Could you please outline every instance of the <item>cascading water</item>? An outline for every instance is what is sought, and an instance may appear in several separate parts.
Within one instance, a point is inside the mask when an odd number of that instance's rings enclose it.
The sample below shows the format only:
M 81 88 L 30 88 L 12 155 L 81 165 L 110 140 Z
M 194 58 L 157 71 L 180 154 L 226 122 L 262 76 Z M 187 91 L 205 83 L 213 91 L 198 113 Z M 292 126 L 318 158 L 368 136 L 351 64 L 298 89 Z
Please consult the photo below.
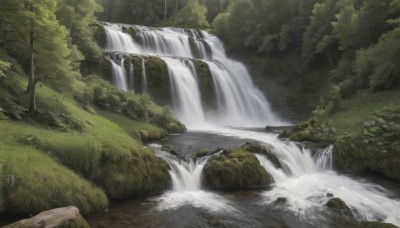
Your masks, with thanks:
M 213 120 L 217 125 L 242 126 L 248 127 L 281 124 L 278 119 L 271 111 L 268 103 L 260 91 L 254 86 L 246 69 L 241 63 L 231 60 L 226 56 L 222 42 L 216 37 L 205 32 L 170 28 L 159 29 L 140 26 L 124 26 L 136 30 L 135 39 L 122 32 L 122 26 L 113 24 L 105 24 L 108 43 L 106 51 L 145 56 L 151 55 L 159 57 L 166 63 L 174 105 L 175 113 L 185 124 L 195 129 L 199 129 L 198 125 L 203 126 L 208 133 L 244 139 L 251 139 L 268 144 L 280 163 L 280 167 L 276 167 L 273 163 L 261 155 L 256 155 L 262 165 L 275 181 L 271 189 L 262 193 L 262 205 L 272 205 L 278 197 L 287 197 L 285 208 L 301 216 L 312 219 L 316 216 L 314 212 L 323 208 L 329 199 L 326 193 L 331 193 L 336 197 L 341 198 L 351 209 L 353 214 L 360 220 L 381 220 L 400 226 L 400 201 L 392 199 L 388 191 L 376 185 L 361 181 L 356 181 L 352 178 L 339 174 L 332 170 L 332 146 L 312 157 L 310 150 L 300 148 L 293 143 L 281 141 L 274 135 L 264 133 L 227 128 L 213 127 L 204 123 Z M 172 190 L 162 195 L 157 210 L 164 210 L 175 209 L 185 205 L 191 205 L 197 208 L 202 208 L 215 212 L 227 210 L 232 211 L 236 210 L 226 198 L 218 194 L 205 191 L 201 189 L 201 173 L 206 160 L 186 163 L 164 155 L 162 157 L 170 164 L 171 168 L 170 174 L 173 186 Z M 214 110 L 215 115 L 211 116 L 206 115 L 201 101 L 204 94 L 200 93 L 199 85 L 193 65 L 193 61 L 202 61 L 207 64 L 212 75 L 213 86 L 217 97 L 218 110 Z
M 170 78 L 170 82 L 172 90 L 172 94 L 175 112 L 180 120 L 184 122 L 189 122 L 195 124 L 195 123 L 200 125 L 205 123 L 205 119 L 203 109 L 201 103 L 201 99 L 200 92 L 197 86 L 196 76 L 193 70 L 194 67 L 192 62 L 184 60 L 163 57 L 162 59 L 166 62 L 168 67 Z
M 120 64 L 117 63 L 116 60 L 113 60 L 109 58 L 109 62 L 110 61 L 112 65 L 113 77 L 113 83 L 118 87 L 125 91 L 128 91 L 127 80 L 126 81 L 125 71 L 123 67 L 124 61 L 123 57 L 121 56 Z
M 272 189 L 263 193 L 263 200 L 262 204 L 272 204 L 280 197 L 287 197 L 286 208 L 301 216 L 312 217 L 315 211 L 325 207 L 326 202 L 330 199 L 326 193 L 331 193 L 336 197 L 341 198 L 351 209 L 355 217 L 361 220 L 380 220 L 400 226 L 400 201 L 391 198 L 391 194 L 385 189 L 379 186 L 360 180 L 357 181 L 345 175 L 340 175 L 332 170 L 332 159 L 333 147 L 331 146 L 313 156 L 309 150 L 298 147 L 294 142 L 285 142 L 278 139 L 276 135 L 267 134 L 258 132 L 221 128 L 215 128 L 209 132 L 222 135 L 255 140 L 267 144 L 273 153 L 279 160 L 281 167 L 277 167 L 263 155 L 256 155 L 262 165 L 275 181 Z
M 237 213 L 237 210 L 232 206 L 230 201 L 218 194 L 202 190 L 202 174 L 204 166 L 209 158 L 208 156 L 194 162 L 192 160 L 188 162 L 178 160 L 173 156 L 161 150 L 159 145 L 155 144 L 150 145 L 157 151 L 157 155 L 165 160 L 170 164 L 171 168 L 169 172 L 172 182 L 172 190 L 165 193 L 159 198 L 159 202 L 157 209 L 161 211 L 166 210 L 171 210 L 179 208 L 186 205 L 190 205 L 197 208 L 201 208 L 215 213 L 224 212 Z
M 145 60 L 146 59 L 142 58 L 142 92 L 144 93 L 148 93 L 147 80 L 147 76 L 145 64 Z
M 192 77 L 195 59 L 198 58 L 209 66 L 211 72 L 218 101 L 218 110 L 211 110 L 212 116 L 208 116 L 206 120 L 223 125 L 243 127 L 266 125 L 282 125 L 277 116 L 273 114 L 267 101 L 263 95 L 253 84 L 249 74 L 243 64 L 229 59 L 226 55 L 221 41 L 216 37 L 202 31 L 173 28 L 153 28 L 141 26 L 132 26 L 124 25 L 125 27 L 136 31 L 135 39 L 122 32 L 122 25 L 110 24 L 106 23 L 105 28 L 108 42 L 105 51 L 110 52 L 122 52 L 137 55 L 149 55 L 159 57 L 167 64 L 170 78 L 175 78 L 170 82 L 176 82 L 182 78 L 185 73 L 187 79 Z M 179 83 L 179 85 L 171 83 L 170 87 L 174 102 L 176 115 L 190 128 L 199 126 L 199 122 L 207 115 L 202 105 L 202 96 L 209 95 L 200 93 L 198 79 L 187 83 Z M 193 102 L 197 108 L 192 112 L 188 112 L 193 106 Z M 177 64 L 177 60 L 173 62 L 172 57 L 186 64 Z M 143 71 L 142 79 L 146 76 Z M 193 117 L 193 113 L 199 114 Z M 188 91 L 183 94 L 183 90 Z

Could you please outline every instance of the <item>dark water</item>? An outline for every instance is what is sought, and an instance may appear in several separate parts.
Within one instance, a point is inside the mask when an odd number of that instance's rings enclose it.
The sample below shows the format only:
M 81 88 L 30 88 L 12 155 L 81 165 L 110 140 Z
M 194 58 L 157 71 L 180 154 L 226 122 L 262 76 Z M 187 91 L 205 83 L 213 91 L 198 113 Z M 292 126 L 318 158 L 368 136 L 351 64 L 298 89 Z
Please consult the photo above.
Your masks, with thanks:
M 157 203 L 157 199 L 160 195 L 115 204 L 109 209 L 108 213 L 90 216 L 86 219 L 92 227 L 209 227 L 297 227 L 301 228 L 312 227 L 318 228 L 325 227 L 354 227 L 357 221 L 352 217 L 339 212 L 331 211 L 323 207 L 303 213 L 295 213 L 286 209 L 285 205 L 277 202 L 267 205 L 261 204 L 262 198 L 260 194 L 263 190 L 252 190 L 228 192 L 220 192 L 218 193 L 230 201 L 238 211 L 234 212 L 221 212 L 217 213 L 189 205 L 183 206 L 177 209 L 160 211 L 156 210 Z M 168 139 L 152 143 L 157 143 L 174 149 L 185 158 L 189 159 L 191 155 L 200 149 L 205 148 L 212 150 L 220 148 L 232 148 L 244 144 L 247 140 L 240 139 L 201 132 L 189 132 L 179 135 L 170 135 Z M 400 196 L 400 187 L 398 183 L 373 176 L 367 176 L 365 177 L 356 177 L 359 179 L 363 178 L 381 185 L 392 191 L 396 196 Z

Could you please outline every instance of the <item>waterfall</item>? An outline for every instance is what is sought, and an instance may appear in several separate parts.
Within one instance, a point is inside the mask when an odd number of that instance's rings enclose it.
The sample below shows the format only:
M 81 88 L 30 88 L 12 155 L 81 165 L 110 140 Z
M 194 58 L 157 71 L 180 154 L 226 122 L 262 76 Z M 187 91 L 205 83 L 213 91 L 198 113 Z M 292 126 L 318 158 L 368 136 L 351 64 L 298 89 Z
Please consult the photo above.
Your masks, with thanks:
M 126 81 L 125 71 L 123 66 L 124 64 L 124 60 L 122 56 L 121 57 L 120 64 L 118 64 L 117 65 L 116 60 L 108 59 L 111 63 L 112 65 L 113 79 L 113 83 L 118 87 L 125 91 L 128 91 L 127 80 Z
M 197 82 L 193 64 L 191 61 L 187 61 L 165 57 L 162 58 L 167 64 L 169 72 L 172 95 L 175 112 L 177 116 L 181 121 L 189 123 L 204 124 L 205 120 L 203 109 L 201 104 L 201 100 L 200 93 Z
M 195 161 L 192 160 L 188 162 L 182 161 L 162 150 L 160 145 L 152 144 L 150 146 L 156 150 L 156 155 L 168 162 L 171 167 L 169 172 L 172 182 L 172 190 L 165 193 L 159 198 L 159 203 L 156 209 L 160 211 L 167 210 L 172 210 L 177 209 L 185 205 L 190 205 L 197 208 L 202 208 L 215 213 L 225 212 L 234 213 L 238 213 L 238 211 L 234 208 L 229 200 L 218 194 L 202 190 L 201 186 L 202 184 L 202 174 L 204 166 L 209 158 L 210 157 L 204 157 Z
M 133 92 L 134 90 L 134 66 L 132 62 L 130 62 L 129 73 L 129 78 L 130 84 L 129 82 L 130 88 Z
M 142 58 L 142 93 L 148 93 L 147 81 L 147 77 L 145 64 L 145 60 L 146 59 Z
M 114 52 L 136 53 L 140 52 L 140 46 L 135 43 L 130 35 L 122 32 L 120 30 L 121 28 L 122 27 L 116 24 L 108 24 L 108 26 L 104 26 L 107 40 L 107 45 L 105 51 Z
M 173 102 L 175 113 L 188 127 L 195 128 L 205 120 L 214 124 L 244 127 L 256 127 L 268 125 L 279 125 L 286 124 L 281 122 L 277 116 L 272 113 L 268 102 L 262 93 L 255 87 L 247 70 L 244 65 L 227 57 L 223 44 L 217 37 L 202 31 L 190 29 L 168 28 L 156 28 L 133 25 L 123 25 L 104 23 L 108 44 L 105 51 L 110 52 L 124 52 L 132 55 L 151 56 L 160 58 L 167 64 L 170 81 L 171 95 Z M 194 60 L 200 60 L 207 64 L 210 70 L 214 89 L 217 96 L 218 109 L 205 111 L 201 104 L 208 94 L 201 94 L 198 80 L 191 80 L 195 74 Z M 147 87 L 144 60 L 142 59 L 143 92 L 147 92 Z M 122 31 L 135 30 L 134 38 Z

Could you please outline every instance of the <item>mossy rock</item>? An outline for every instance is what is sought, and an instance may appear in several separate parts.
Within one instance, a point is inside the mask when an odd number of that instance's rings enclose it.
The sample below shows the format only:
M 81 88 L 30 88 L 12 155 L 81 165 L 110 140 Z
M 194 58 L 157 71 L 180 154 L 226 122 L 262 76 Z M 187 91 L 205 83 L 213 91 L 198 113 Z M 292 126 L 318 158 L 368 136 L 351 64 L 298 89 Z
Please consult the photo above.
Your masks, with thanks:
M 141 139 L 143 142 L 153 140 L 159 140 L 166 137 L 166 132 L 162 131 L 155 131 L 141 130 L 139 131 L 141 138 Z
M 341 212 L 346 214 L 351 215 L 351 211 L 349 207 L 348 207 L 344 201 L 339 198 L 336 197 L 331 199 L 326 203 L 326 206 L 330 209 L 334 211 Z
M 229 190 L 265 186 L 271 183 L 272 181 L 264 168 L 260 165 L 259 161 L 254 154 L 242 148 L 237 148 L 232 150 L 227 150 L 221 153 L 220 156 L 214 156 L 208 160 L 204 168 L 204 183 L 208 188 L 216 190 Z
M 269 161 L 271 161 L 273 165 L 277 168 L 281 168 L 281 165 L 278 158 L 275 156 L 267 144 L 263 144 L 259 142 L 254 141 L 252 142 L 246 142 L 243 146 L 242 144 L 241 148 L 252 153 L 254 153 L 261 154 L 267 157 Z
M 398 227 L 394 225 L 389 223 L 385 223 L 377 221 L 362 221 L 364 222 L 360 222 L 355 225 L 355 228 L 395 228 Z
M 132 155 L 123 157 L 105 159 L 101 175 L 98 180 L 104 188 L 110 198 L 115 199 L 126 199 L 126 198 L 142 196 L 155 192 L 163 191 L 167 188 L 169 180 L 168 170 L 170 169 L 169 165 L 163 160 L 155 155 L 150 149 L 143 148 L 139 153 L 132 152 Z
M 201 100 L 202 98 L 202 104 L 205 110 L 215 110 L 217 107 L 217 97 L 214 87 L 215 89 L 213 78 L 211 74 L 211 72 L 208 65 L 204 61 L 198 60 L 193 60 L 193 63 L 195 67 L 197 73 L 198 79 L 199 88 L 200 92 L 202 95 Z
M 207 148 L 202 148 L 198 149 L 192 156 L 192 159 L 196 160 L 196 159 L 210 155 L 210 150 Z

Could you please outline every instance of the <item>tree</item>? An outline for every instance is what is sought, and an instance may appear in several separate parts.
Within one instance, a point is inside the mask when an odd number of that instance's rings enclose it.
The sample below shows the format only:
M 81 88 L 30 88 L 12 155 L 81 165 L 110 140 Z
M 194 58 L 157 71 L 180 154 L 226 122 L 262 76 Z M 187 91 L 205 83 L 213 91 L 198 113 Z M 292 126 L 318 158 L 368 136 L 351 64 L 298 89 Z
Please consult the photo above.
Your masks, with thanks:
M 72 39 L 72 43 L 78 46 L 78 49 L 88 58 L 96 58 L 102 55 L 102 51 L 98 46 L 93 40 L 93 34 L 90 29 L 90 25 L 96 22 L 96 18 L 94 15 L 94 13 L 103 11 L 101 5 L 97 4 L 95 0 L 58 0 L 58 4 L 56 14 L 58 21 L 68 29 Z
M 335 18 L 335 0 L 327 0 L 322 3 L 316 3 L 313 8 L 309 23 L 303 36 L 302 45 L 302 59 L 306 65 L 310 63 L 315 59 L 321 56 L 324 52 L 328 61 L 333 64 L 332 58 L 329 52 L 331 46 L 336 43 L 336 38 L 333 32 L 333 28 L 331 23 Z M 336 45 L 334 48 L 336 49 Z
M 7 62 L 0 60 L 0 78 L 2 78 L 6 76 L 6 72 L 11 68 L 11 64 L 8 62 Z
M 192 28 L 205 28 L 209 27 L 209 25 L 206 19 L 207 9 L 205 6 L 199 3 L 199 0 L 190 0 L 186 6 L 181 10 L 178 12 L 177 17 L 175 24 L 175 26 L 185 27 Z
M 36 85 L 39 80 L 52 79 L 63 79 L 63 85 L 69 85 L 77 72 L 73 70 L 71 60 L 71 50 L 68 46 L 68 30 L 58 22 L 55 14 L 57 7 L 57 1 L 49 0 L 4 0 L 0 8 L 1 13 L 0 17 L 5 26 L 4 31 L 8 31 L 8 35 L 5 39 L 10 39 L 10 41 L 15 41 L 20 44 L 16 48 L 21 50 L 26 53 L 29 68 L 27 92 L 29 95 L 29 108 L 31 114 L 37 112 L 36 101 Z

